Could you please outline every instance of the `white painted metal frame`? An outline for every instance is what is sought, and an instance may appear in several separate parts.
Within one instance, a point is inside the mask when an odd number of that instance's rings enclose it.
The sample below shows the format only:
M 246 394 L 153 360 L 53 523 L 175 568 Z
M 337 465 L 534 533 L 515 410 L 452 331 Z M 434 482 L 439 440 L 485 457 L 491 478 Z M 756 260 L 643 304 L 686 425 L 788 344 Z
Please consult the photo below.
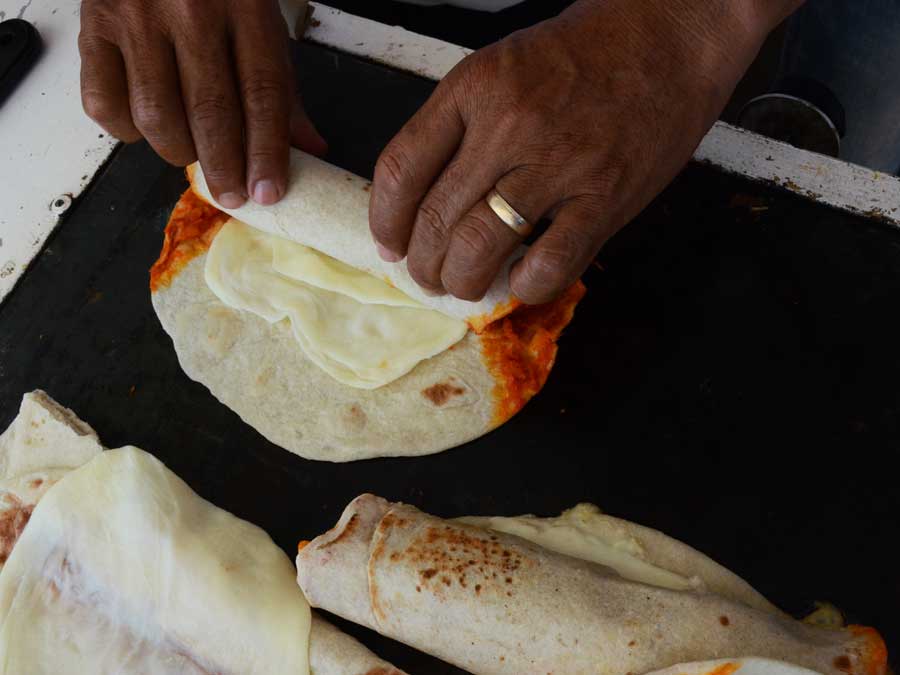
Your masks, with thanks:
M 80 64 L 76 45 L 81 0 L 0 0 L 0 20 L 19 16 L 35 23 L 45 42 L 44 56 L 0 111 L 0 301 L 9 293 L 32 259 L 36 256 L 70 204 L 84 189 L 115 148 L 115 140 L 108 137 L 82 113 L 78 88 Z M 900 227 L 900 179 L 805 151 L 720 123 L 711 130 L 696 152 L 695 159 L 753 179 L 778 184 L 803 196 L 842 209 L 875 217 Z M 308 41 L 438 81 L 469 53 L 469 49 L 348 14 L 318 3 L 310 3 L 315 12 L 305 36 Z M 297 0 L 281 0 L 290 25 L 295 27 L 298 10 Z
M 848 211 L 878 217 L 885 222 L 900 226 L 900 178 L 884 174 L 814 153 L 808 152 L 720 122 L 712 128 L 695 153 L 695 159 L 752 179 L 776 184 L 811 199 Z M 310 3 L 314 8 L 313 21 L 306 31 L 306 40 L 434 80 L 442 79 L 470 50 L 431 38 L 415 34 L 398 27 L 390 27 L 316 3 Z

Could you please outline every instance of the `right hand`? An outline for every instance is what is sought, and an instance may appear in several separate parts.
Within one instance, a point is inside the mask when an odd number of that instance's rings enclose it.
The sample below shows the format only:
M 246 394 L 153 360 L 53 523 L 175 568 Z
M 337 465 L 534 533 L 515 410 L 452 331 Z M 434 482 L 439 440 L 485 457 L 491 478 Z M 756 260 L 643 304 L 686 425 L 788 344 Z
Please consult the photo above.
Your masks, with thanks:
M 262 205 L 277 202 L 286 192 L 290 143 L 318 155 L 327 148 L 294 95 L 294 80 L 288 52 L 288 32 L 276 0 L 82 0 L 80 41 L 82 102 L 87 114 L 116 138 L 129 143 L 144 138 L 163 159 L 181 167 L 199 159 L 214 198 L 226 208 L 237 208 L 250 197 Z

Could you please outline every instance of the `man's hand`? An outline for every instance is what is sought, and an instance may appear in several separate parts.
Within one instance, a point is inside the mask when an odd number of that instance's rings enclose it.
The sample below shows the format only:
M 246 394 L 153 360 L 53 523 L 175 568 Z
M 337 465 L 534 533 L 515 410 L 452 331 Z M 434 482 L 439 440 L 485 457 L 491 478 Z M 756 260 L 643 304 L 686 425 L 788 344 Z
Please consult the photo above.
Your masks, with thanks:
M 582 0 L 558 17 L 511 36 L 468 57 L 443 80 L 431 98 L 385 149 L 376 167 L 370 213 L 371 229 L 383 258 L 394 262 L 407 255 L 409 272 L 424 289 L 472 300 L 482 297 L 521 238 L 489 209 L 485 198 L 494 186 L 512 207 L 533 224 L 546 215 L 553 223 L 510 273 L 513 293 L 528 304 L 548 301 L 577 280 L 604 242 L 645 206 L 680 170 L 723 108 L 734 87 L 771 29 L 800 3 L 791 0 Z
M 324 151 L 324 143 L 296 101 L 287 44 L 288 34 L 276 0 L 84 0 L 81 9 L 81 85 L 84 110 L 113 136 L 129 143 L 145 137 L 157 153 L 172 164 L 185 165 L 200 159 L 214 197 L 225 207 L 237 208 L 250 196 L 262 205 L 279 201 L 286 189 L 289 142 L 316 154 Z

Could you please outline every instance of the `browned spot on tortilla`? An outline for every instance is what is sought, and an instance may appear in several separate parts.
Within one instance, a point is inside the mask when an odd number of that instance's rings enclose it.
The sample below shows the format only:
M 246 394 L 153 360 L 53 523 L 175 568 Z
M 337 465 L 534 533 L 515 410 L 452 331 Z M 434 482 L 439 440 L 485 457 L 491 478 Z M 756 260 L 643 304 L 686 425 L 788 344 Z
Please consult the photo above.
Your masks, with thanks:
M 850 658 L 846 655 L 842 655 L 834 658 L 833 664 L 835 668 L 844 672 L 852 673 L 852 664 Z
M 723 615 L 724 616 L 720 616 L 719 621 L 721 625 L 726 627 L 730 625 L 730 621 L 728 617 Z
M 353 404 L 346 408 L 342 416 L 345 428 L 350 431 L 357 433 L 363 431 L 367 423 L 367 415 L 357 404 Z
M 465 389 L 447 382 L 442 382 L 431 386 L 421 391 L 421 394 L 435 405 L 439 407 L 444 405 L 452 398 L 456 396 L 461 396 L 465 394 Z
M 0 513 L 0 564 L 5 564 L 11 554 L 18 539 L 28 522 L 33 511 L 33 505 L 25 505 L 18 499 L 8 494 L 5 501 L 12 503 L 11 507 Z
M 636 641 L 635 640 L 631 640 L 628 644 L 629 647 L 632 647 L 636 645 Z
M 28 486 L 32 488 L 32 489 L 36 489 L 40 488 L 43 484 L 44 480 L 40 478 L 37 478 L 30 481 Z
M 535 564 L 516 548 L 509 548 L 495 536 L 474 528 L 459 527 L 443 523 L 435 519 L 429 519 L 432 524 L 423 525 L 419 522 L 415 535 L 403 549 L 391 552 L 390 559 L 393 564 L 410 566 L 418 570 L 418 591 L 427 590 L 440 596 L 453 586 L 453 579 L 457 580 L 461 589 L 473 589 L 476 595 L 491 591 L 505 596 L 510 584 L 514 583 L 518 571 L 523 565 Z
M 359 517 L 359 513 L 354 513 L 349 520 L 344 528 L 337 537 L 319 547 L 321 549 L 327 548 L 339 542 L 343 539 L 352 535 L 355 530 L 358 523 Z
M 386 667 L 380 666 L 374 668 L 367 671 L 362 675 L 402 675 L 402 672 L 392 667 Z

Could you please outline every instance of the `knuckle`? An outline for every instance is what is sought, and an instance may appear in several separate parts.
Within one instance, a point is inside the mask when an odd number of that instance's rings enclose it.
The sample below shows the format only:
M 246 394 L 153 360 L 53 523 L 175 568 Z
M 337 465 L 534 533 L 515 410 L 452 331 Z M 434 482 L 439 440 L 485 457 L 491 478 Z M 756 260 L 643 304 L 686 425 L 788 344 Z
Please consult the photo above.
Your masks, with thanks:
M 90 89 L 84 89 L 82 92 L 82 102 L 84 111 L 89 117 L 102 126 L 105 126 L 118 120 L 122 115 L 124 106 L 114 97 L 101 91 Z
M 412 188 L 415 177 L 413 166 L 408 154 L 400 144 L 392 143 L 382 153 L 377 162 L 374 174 L 374 180 L 380 190 L 390 195 L 400 195 Z
M 598 204 L 605 205 L 611 202 L 615 195 L 622 193 L 628 178 L 630 161 L 612 156 L 607 156 L 601 163 L 581 172 L 580 184 L 584 187 L 585 194 L 589 196 L 591 201 Z
M 145 136 L 153 138 L 162 136 L 168 127 L 169 117 L 167 109 L 158 96 L 148 93 L 134 95 L 131 113 L 135 125 Z
M 195 0 L 186 2 L 179 2 L 177 5 L 177 21 L 182 24 L 184 30 L 190 31 L 200 26 L 207 27 L 210 23 L 213 15 L 212 10 L 213 6 L 206 0 Z
M 206 93 L 197 97 L 190 105 L 191 118 L 197 123 L 203 125 L 213 125 L 219 123 L 233 111 L 233 106 L 230 105 L 229 97 L 223 93 Z
M 82 37 L 90 39 L 97 35 L 108 34 L 110 29 L 114 27 L 116 23 L 115 18 L 115 6 L 108 0 L 85 0 L 82 4 L 80 15 L 80 23 L 82 31 L 80 38 Z
M 454 255 L 458 255 L 466 260 L 477 261 L 494 258 L 499 248 L 498 238 L 488 223 L 476 216 L 470 215 L 457 225 L 453 232 L 453 241 Z
M 273 71 L 260 71 L 252 74 L 242 79 L 241 87 L 243 99 L 250 115 L 260 122 L 270 121 L 276 117 L 282 107 L 286 113 L 288 85 L 281 76 Z
M 260 167 L 270 167 L 279 165 L 287 152 L 287 146 L 285 145 L 284 152 L 280 152 L 275 148 L 258 147 L 246 150 L 246 156 L 248 164 Z
M 576 255 L 572 248 L 566 245 L 551 244 L 534 253 L 530 259 L 526 259 L 521 276 L 513 282 L 513 291 L 524 301 L 531 304 L 547 302 L 564 290 L 571 282 L 577 271 L 572 268 L 576 263 Z
M 445 210 L 441 208 L 439 201 L 433 197 L 429 197 L 420 207 L 416 218 L 415 229 L 416 234 L 428 242 L 440 242 L 447 236 L 448 228 L 444 214 Z

